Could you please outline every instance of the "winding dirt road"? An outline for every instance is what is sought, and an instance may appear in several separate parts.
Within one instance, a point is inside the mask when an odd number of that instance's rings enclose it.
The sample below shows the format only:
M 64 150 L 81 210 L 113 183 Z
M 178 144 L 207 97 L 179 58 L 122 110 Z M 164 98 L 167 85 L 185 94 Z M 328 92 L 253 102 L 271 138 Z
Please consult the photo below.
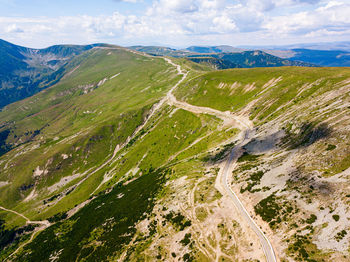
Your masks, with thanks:
M 191 105 L 185 102 L 179 101 L 176 98 L 171 92 L 183 81 L 187 74 L 182 71 L 180 66 L 175 64 L 169 58 L 163 58 L 169 63 L 177 67 L 178 73 L 184 75 L 180 82 L 175 85 L 167 94 L 167 100 L 168 104 L 194 113 L 200 113 L 213 115 L 223 120 L 223 125 L 233 125 L 238 126 L 241 130 L 241 142 L 235 146 L 231 152 L 229 157 L 224 166 L 219 179 L 222 187 L 226 192 L 239 212 L 249 225 L 258 237 L 265 255 L 267 262 L 278 262 L 273 248 L 269 240 L 250 215 L 228 183 L 228 177 L 237 164 L 237 160 L 242 150 L 243 145 L 249 142 L 250 131 L 253 127 L 253 125 L 249 118 L 242 116 L 234 115 L 229 112 L 224 112 L 210 108 Z
M 258 237 L 265 255 L 267 262 L 276 262 L 277 260 L 276 255 L 270 241 L 264 233 L 255 222 L 246 209 L 235 193 L 231 188 L 228 181 L 228 177 L 231 173 L 233 169 L 237 166 L 237 160 L 240 155 L 242 151 L 242 146 L 246 144 L 249 140 L 249 133 L 250 129 L 246 128 L 242 133 L 243 135 L 240 143 L 233 148 L 221 174 L 220 181 L 223 187 L 233 202 L 235 206 L 242 216 L 250 226 L 255 233 Z
M 47 227 L 51 225 L 51 223 L 50 222 L 46 220 L 42 221 L 32 221 L 27 217 L 22 214 L 17 212 L 18 211 L 11 210 L 4 207 L 0 206 L 0 209 L 5 211 L 13 213 L 21 217 L 26 220 L 26 223 L 29 224 L 37 224 L 42 225 Z

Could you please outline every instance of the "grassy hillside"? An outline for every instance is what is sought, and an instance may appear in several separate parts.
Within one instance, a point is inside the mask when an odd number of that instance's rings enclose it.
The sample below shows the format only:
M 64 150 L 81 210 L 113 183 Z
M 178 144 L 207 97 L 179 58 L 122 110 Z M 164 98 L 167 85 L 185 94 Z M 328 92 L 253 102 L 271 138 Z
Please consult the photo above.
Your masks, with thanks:
M 299 103 L 300 104 L 304 103 L 306 99 L 310 99 L 314 95 L 319 95 L 332 89 L 336 83 L 340 83 L 349 78 L 349 69 L 345 68 L 310 68 L 288 67 L 282 67 L 278 68 L 263 68 L 226 70 L 217 72 L 213 72 L 201 75 L 183 84 L 181 88 L 177 89 L 175 93 L 178 98 L 194 105 L 211 107 L 223 111 L 238 111 L 248 105 L 251 101 L 259 99 L 262 103 L 251 109 L 251 117 L 260 122 L 273 114 L 274 117 L 282 114 L 285 109 L 283 105 Z
M 22 216 L 6 210 L 0 211 L 0 256 L 2 260 L 23 261 L 112 261 L 116 260 L 125 261 L 211 261 L 264 260 L 264 254 L 257 237 L 235 208 L 220 185 L 221 172 L 232 149 L 239 144 L 242 126 L 235 117 L 247 122 L 250 117 L 255 126 L 248 133 L 245 144 L 237 150 L 237 165 L 228 179 L 229 184 L 272 242 L 280 258 L 299 261 L 346 261 L 349 257 L 349 212 L 347 187 L 350 163 L 349 129 L 350 117 L 349 85 L 350 73 L 349 68 L 308 68 L 292 67 L 237 69 L 214 71 L 206 64 L 198 64 L 183 58 L 171 60 L 181 66 L 181 71 L 161 57 L 148 56 L 118 47 L 96 47 L 77 56 L 67 65 L 67 72 L 57 84 L 31 97 L 7 106 L 0 114 L 0 145 L 3 151 L 0 160 L 0 206 L 19 212 Z M 168 90 L 180 83 L 173 92 L 178 101 L 172 101 Z
M 196 63 L 207 65 L 211 67 L 216 70 L 234 68 L 240 68 L 241 66 L 227 60 L 219 59 L 212 57 L 189 57 L 191 58 L 186 58 Z
M 39 190 L 57 183 L 62 177 L 79 173 L 83 176 L 84 172 L 102 161 L 112 153 L 116 145 L 125 141 L 141 123 L 152 105 L 161 97 L 177 78 L 174 70 L 162 59 L 150 59 L 130 53 L 121 49 L 94 49 L 72 61 L 71 65 L 72 71 L 58 84 L 32 97 L 8 106 L 1 112 L 2 130 L 7 130 L 6 146 L 15 148 L 3 157 L 1 179 L 10 182 L 9 186 L 1 189 L 1 200 L 4 205 L 15 205 L 19 201 L 24 199 L 34 189 Z M 45 194 L 40 194 L 41 199 L 45 199 Z M 128 78 L 132 73 L 135 78 Z M 35 176 L 40 173 L 45 176 Z M 135 96 L 142 92 L 142 96 Z

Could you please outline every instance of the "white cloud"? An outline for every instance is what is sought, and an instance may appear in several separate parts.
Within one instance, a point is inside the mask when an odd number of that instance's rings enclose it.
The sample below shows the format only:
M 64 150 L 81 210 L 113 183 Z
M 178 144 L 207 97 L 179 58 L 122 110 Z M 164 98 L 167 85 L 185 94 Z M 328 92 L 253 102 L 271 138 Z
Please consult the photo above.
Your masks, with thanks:
M 20 33 L 24 32 L 23 29 L 20 28 L 16 25 L 18 24 L 12 24 L 8 25 L 5 29 L 5 32 L 8 33 Z
M 211 31 L 215 32 L 224 33 L 232 31 L 237 31 L 238 28 L 237 27 L 234 21 L 227 16 L 225 15 L 221 16 L 219 16 L 214 18 L 213 21 L 214 26 L 212 28 L 211 26 Z
M 277 33 L 282 35 L 297 34 L 304 35 L 308 37 L 312 36 L 314 32 L 328 32 L 328 36 L 332 32 L 338 32 L 337 35 L 342 32 L 346 33 L 350 27 L 350 5 L 344 3 L 331 1 L 325 5 L 320 7 L 315 10 L 307 12 L 300 12 L 286 16 L 280 16 L 269 18 L 268 22 L 265 23 L 263 27 L 269 32 Z
M 235 0 L 154 0 L 142 15 L 125 14 L 116 11 L 108 15 L 94 16 L 84 15 L 53 18 L 44 17 L 32 18 L 0 17 L 0 37 L 17 42 L 40 46 L 58 43 L 75 43 L 108 42 L 117 43 L 125 45 L 131 44 L 157 42 L 177 45 L 205 41 L 213 44 L 217 41 L 251 41 L 251 44 L 256 44 L 258 40 L 264 41 L 270 39 L 288 39 L 292 37 L 300 39 L 306 39 L 314 37 L 341 36 L 347 36 L 350 40 L 350 7 L 349 3 L 337 1 L 320 2 L 319 0 Z M 279 13 L 279 8 L 293 11 Z M 140 2 L 137 0 L 125 0 L 129 2 Z M 225 42 L 229 44 L 238 44 L 235 42 Z

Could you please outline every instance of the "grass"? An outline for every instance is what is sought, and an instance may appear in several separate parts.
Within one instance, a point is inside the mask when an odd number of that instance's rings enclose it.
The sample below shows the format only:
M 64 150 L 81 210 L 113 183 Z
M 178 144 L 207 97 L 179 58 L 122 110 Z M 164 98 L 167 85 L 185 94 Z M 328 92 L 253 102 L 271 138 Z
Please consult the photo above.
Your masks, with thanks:
M 198 220 L 202 222 L 205 221 L 206 217 L 207 219 L 208 213 L 204 207 L 197 207 L 195 210 L 196 216 Z
M 301 104 L 314 95 L 319 95 L 327 91 L 331 90 L 334 85 L 350 77 L 350 71 L 345 68 L 319 68 L 281 67 L 279 68 L 267 68 L 237 69 L 218 71 L 208 73 L 197 77 L 190 81 L 183 83 L 175 93 L 177 97 L 195 105 L 211 107 L 223 111 L 237 111 L 246 105 L 254 99 L 261 99 L 262 103 L 254 108 L 251 113 L 251 118 L 260 123 L 267 120 L 271 120 L 284 113 L 288 107 L 284 107 L 292 101 L 292 105 Z M 279 78 L 281 77 L 280 81 L 275 86 L 267 85 L 270 80 Z M 309 88 L 305 88 L 306 83 L 312 84 Z
M 205 180 L 198 184 L 197 189 L 195 192 L 194 197 L 194 201 L 200 203 L 210 203 L 222 197 L 221 193 L 214 187 L 215 183 L 216 176 L 211 176 L 211 177 Z
M 156 59 L 151 59 L 122 50 L 114 50 L 93 49 L 74 59 L 68 67 L 72 69 L 79 65 L 78 69 L 55 85 L 31 97 L 7 106 L 0 114 L 1 124 L 10 132 L 6 140 L 6 145 L 14 144 L 21 140 L 23 144 L 4 155 L 0 159 L 8 162 L 12 169 L 6 169 L 4 162 L 0 162 L 0 180 L 9 181 L 9 185 L 0 190 L 0 201 L 2 205 L 27 213 L 30 217 L 39 215 L 34 211 L 39 203 L 59 193 L 42 192 L 37 200 L 26 203 L 20 202 L 28 195 L 34 187 L 24 190 L 18 189 L 25 186 L 34 184 L 37 191 L 42 190 L 56 183 L 61 179 L 74 173 L 82 173 L 91 168 L 99 165 L 109 157 L 117 144 L 123 143 L 141 123 L 152 105 L 162 97 L 169 88 L 180 78 L 173 67 L 160 58 Z M 58 208 L 59 213 L 83 201 L 94 189 L 98 183 L 98 179 L 90 180 L 89 189 L 80 197 L 75 194 L 71 193 L 65 203 Z M 46 170 L 47 174 L 37 179 L 33 177 L 33 172 L 38 166 L 42 170 Z M 83 88 L 88 85 L 96 87 L 90 92 L 84 93 Z M 97 86 L 99 81 L 108 78 L 103 85 Z M 55 212 L 49 210 L 46 217 L 52 216 Z M 62 159 L 62 154 L 72 156 L 66 159 Z M 116 78 L 109 79 L 117 73 L 121 73 Z M 40 214 L 42 219 L 46 216 Z

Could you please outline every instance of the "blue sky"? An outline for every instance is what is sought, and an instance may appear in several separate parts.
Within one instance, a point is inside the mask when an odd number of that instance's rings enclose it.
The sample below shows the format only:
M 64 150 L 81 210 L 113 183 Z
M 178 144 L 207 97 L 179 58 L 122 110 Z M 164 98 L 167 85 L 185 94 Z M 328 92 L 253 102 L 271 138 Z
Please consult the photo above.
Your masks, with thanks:
M 102 42 L 126 46 L 131 45 L 163 45 L 175 47 L 183 47 L 191 45 L 213 45 L 226 44 L 235 46 L 240 45 L 277 45 L 299 43 L 340 41 L 350 41 L 350 0 L 333 0 L 329 1 L 319 0 L 69 0 L 54 1 L 50 0 L 0 0 L 0 38 L 21 45 L 38 48 L 44 47 L 55 44 L 84 44 Z

